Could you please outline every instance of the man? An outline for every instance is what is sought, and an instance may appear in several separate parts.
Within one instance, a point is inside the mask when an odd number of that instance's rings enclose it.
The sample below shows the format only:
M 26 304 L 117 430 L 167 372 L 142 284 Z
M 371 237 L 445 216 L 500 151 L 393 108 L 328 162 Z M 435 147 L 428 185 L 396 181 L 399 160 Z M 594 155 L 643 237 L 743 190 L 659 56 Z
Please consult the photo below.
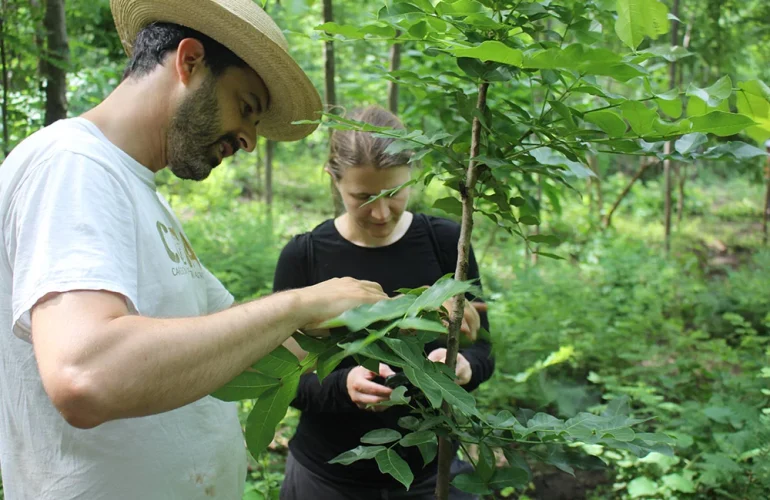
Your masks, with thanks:
M 225 158 L 240 150 L 253 151 L 257 133 L 275 140 L 294 140 L 309 134 L 315 127 L 291 122 L 311 118 L 321 105 L 317 92 L 286 51 L 286 43 L 276 25 L 250 0 L 111 0 L 117 29 L 131 58 L 124 80 L 105 101 L 79 118 L 61 121 L 28 137 L 9 156 L 0 169 L 0 451 L 5 497 L 10 500 L 125 499 L 241 499 L 247 460 L 235 406 L 207 396 L 286 340 L 296 329 L 309 328 L 352 307 L 385 298 L 378 285 L 351 279 L 335 280 L 232 307 L 232 297 L 199 262 L 175 215 L 155 190 L 154 174 L 167 166 L 180 178 L 202 180 Z

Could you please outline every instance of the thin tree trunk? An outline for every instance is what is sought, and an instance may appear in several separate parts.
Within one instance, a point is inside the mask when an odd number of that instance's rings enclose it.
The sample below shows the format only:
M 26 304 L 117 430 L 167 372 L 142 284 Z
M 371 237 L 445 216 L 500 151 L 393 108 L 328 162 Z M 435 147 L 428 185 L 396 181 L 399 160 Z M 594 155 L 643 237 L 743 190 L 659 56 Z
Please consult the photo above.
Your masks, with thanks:
M 628 194 L 634 185 L 643 174 L 655 162 L 651 162 L 646 159 L 642 159 L 639 169 L 632 179 L 620 194 L 605 217 L 604 220 L 604 227 L 605 229 L 610 227 L 613 215 L 623 200 Z
M 767 244 L 767 223 L 770 218 L 770 156 L 767 159 L 767 165 L 765 168 L 765 179 L 767 182 L 767 189 L 765 192 L 765 212 L 762 218 L 762 243 Z M 767 152 L 770 153 L 770 141 L 768 141 Z
M 271 207 L 273 202 L 273 163 L 275 142 L 271 140 L 266 140 L 265 163 L 265 200 L 268 207 Z
M 665 251 L 667 255 L 670 250 L 671 223 L 672 207 L 672 184 L 671 161 L 667 158 L 664 162 L 665 194 L 664 223 L 665 227 Z M 672 150 L 672 144 L 670 140 L 664 146 L 664 154 L 671 154 Z
M 44 124 L 48 125 L 60 119 L 66 118 L 67 110 L 66 92 L 67 88 L 66 78 L 69 59 L 69 49 L 66 28 L 66 20 L 64 6 L 64 0 L 47 0 L 44 22 L 47 31 L 46 72 L 47 79 L 46 90 L 46 111 Z
M 258 198 L 262 198 L 262 166 L 261 143 L 261 138 L 257 135 L 255 146 L 255 156 L 256 178 L 256 182 L 255 189 Z
M 2 83 L 3 87 L 2 94 L 2 110 L 3 146 L 4 157 L 7 157 L 10 151 L 10 145 L 8 125 L 8 103 L 9 83 L 7 61 L 6 54 L 5 37 L 6 17 L 8 12 L 7 1 L 2 0 L 2 14 L 0 14 L 0 63 L 2 74 Z
M 685 197 L 685 186 L 687 178 L 687 164 L 684 163 L 679 165 L 677 169 L 678 179 L 678 188 L 677 211 L 677 231 L 681 224 L 683 217 Z
M 328 112 L 334 112 L 337 103 L 335 82 L 336 70 L 334 46 L 333 41 L 326 41 L 324 45 L 324 98 Z M 329 179 L 329 187 L 333 202 L 334 216 L 336 217 L 344 213 L 344 206 L 340 194 L 337 189 L 332 178 Z M 334 22 L 332 0 L 323 0 L 323 23 Z M 329 148 L 331 148 L 331 140 L 333 135 L 333 131 L 329 129 Z
M 397 82 L 393 81 L 388 81 L 388 108 L 394 115 L 398 115 L 399 91 L 399 86 Z M 395 43 L 391 46 L 390 57 L 390 71 L 392 72 L 400 70 L 401 60 L 401 43 Z
M 596 177 L 589 177 L 589 185 L 588 187 L 590 199 L 590 208 L 592 215 L 595 210 L 598 217 L 602 217 L 603 201 L 601 187 L 601 178 L 600 180 L 597 164 L 597 157 L 593 154 L 588 154 L 587 157 L 589 167 Z M 595 190 L 596 193 L 595 197 L 592 191 Z
M 467 279 L 467 274 L 473 223 L 474 190 L 479 174 L 475 161 L 470 159 L 465 181 L 460 187 L 463 208 L 461 229 L 458 244 L 458 257 L 455 274 L 455 279 L 463 281 Z M 450 320 L 447 339 L 446 365 L 454 372 L 459 348 L 459 334 L 464 314 L 465 298 L 464 294 L 459 294 L 453 298 L 453 312 Z M 451 440 L 441 437 L 439 441 L 438 460 L 438 473 L 435 493 L 438 500 L 448 500 L 450 477 L 450 468 L 454 454 Z M 479 155 L 481 139 L 481 126 L 478 116 L 474 116 L 472 127 L 472 137 L 470 157 L 474 158 Z M 482 82 L 479 86 L 477 105 L 480 115 L 484 115 L 486 108 L 488 82 Z M 444 413 L 452 411 L 446 401 L 443 406 Z
M 664 216 L 665 232 L 665 249 L 667 255 L 670 251 L 672 202 L 671 192 L 672 186 L 671 160 L 667 159 L 664 162 L 665 190 L 665 212 Z M 679 24 L 678 20 L 680 0 L 674 0 L 672 12 L 671 47 L 678 46 L 678 39 Z M 676 76 L 676 62 L 672 61 L 669 67 L 669 82 L 670 88 L 675 88 L 677 83 Z M 672 151 L 672 142 L 668 141 L 664 147 L 664 154 L 669 155 Z
M 539 175 L 537 176 L 538 182 L 537 198 L 538 204 L 539 216 L 542 216 L 542 199 L 543 195 L 542 184 L 542 179 Z M 533 266 L 537 264 L 539 255 L 538 256 L 539 245 L 534 250 L 531 255 L 531 260 Z M 541 234 L 541 226 L 537 224 L 534 228 L 534 235 L 538 235 Z M 542 219 L 540 220 L 541 224 L 542 224 Z

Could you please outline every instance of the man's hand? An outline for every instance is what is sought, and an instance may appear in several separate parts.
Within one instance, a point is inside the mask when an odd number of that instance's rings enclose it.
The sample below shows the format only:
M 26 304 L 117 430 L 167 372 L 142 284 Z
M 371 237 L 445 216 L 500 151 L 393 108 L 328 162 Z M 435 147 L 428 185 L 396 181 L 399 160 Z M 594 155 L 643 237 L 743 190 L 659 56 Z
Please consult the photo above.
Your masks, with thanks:
M 487 312 L 487 304 L 482 302 L 471 302 L 466 299 L 464 310 L 463 320 L 460 331 L 464 335 L 473 343 L 477 339 L 478 331 L 481 325 L 479 312 Z M 452 315 L 454 301 L 454 297 L 444 302 L 443 307 L 448 311 L 450 319 Z
M 466 358 L 462 354 L 458 353 L 455 371 L 456 375 L 456 383 L 459 385 L 465 385 L 470 382 L 472 375 L 472 370 L 470 365 Z M 428 359 L 435 362 L 445 363 L 447 350 L 444 348 L 437 348 L 428 355 Z
M 335 317 L 348 310 L 363 304 L 371 304 L 388 298 L 378 283 L 345 277 L 346 278 L 334 278 L 309 287 L 293 290 L 300 298 L 302 303 L 300 310 L 307 313 L 306 317 L 310 320 L 299 329 L 313 336 L 321 336 L 328 335 L 328 330 L 319 329 L 319 325 L 326 321 Z
M 360 409 L 368 409 L 372 411 L 384 411 L 387 407 L 372 406 L 367 408 L 367 405 L 375 405 L 389 400 L 392 389 L 372 381 L 378 374 L 377 374 L 361 366 L 357 366 L 349 371 L 346 384 L 349 396 L 354 404 Z M 396 373 L 387 365 L 381 362 L 379 368 L 379 376 L 385 378 Z

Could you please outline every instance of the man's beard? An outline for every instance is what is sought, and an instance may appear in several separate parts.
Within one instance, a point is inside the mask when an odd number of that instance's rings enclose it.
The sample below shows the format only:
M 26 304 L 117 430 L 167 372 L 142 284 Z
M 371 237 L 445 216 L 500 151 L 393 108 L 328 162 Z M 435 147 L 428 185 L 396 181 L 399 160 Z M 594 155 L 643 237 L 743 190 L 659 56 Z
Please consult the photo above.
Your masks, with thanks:
M 171 121 L 168 136 L 168 165 L 173 174 L 180 178 L 199 181 L 207 178 L 220 161 L 218 154 L 221 141 L 229 142 L 234 153 L 238 148 L 238 140 L 231 134 L 220 136 L 221 124 L 220 113 L 216 93 L 216 78 L 210 74 L 197 90 L 191 95 L 185 98 Z

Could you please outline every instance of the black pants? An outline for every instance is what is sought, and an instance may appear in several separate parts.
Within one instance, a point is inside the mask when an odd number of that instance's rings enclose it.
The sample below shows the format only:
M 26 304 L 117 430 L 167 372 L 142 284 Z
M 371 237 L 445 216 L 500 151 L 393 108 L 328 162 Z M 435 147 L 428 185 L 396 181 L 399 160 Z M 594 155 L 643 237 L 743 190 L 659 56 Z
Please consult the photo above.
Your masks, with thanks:
M 403 499 L 416 500 L 435 500 L 436 475 L 418 483 L 413 483 L 408 491 L 370 488 L 336 484 L 310 471 L 295 460 L 289 452 L 286 463 L 285 478 L 280 491 L 280 500 L 399 500 Z M 473 471 L 470 465 L 455 458 L 451 468 L 452 477 L 462 473 L 469 473 Z M 449 497 L 452 500 L 475 500 L 479 498 L 471 494 L 462 492 L 451 486 Z

